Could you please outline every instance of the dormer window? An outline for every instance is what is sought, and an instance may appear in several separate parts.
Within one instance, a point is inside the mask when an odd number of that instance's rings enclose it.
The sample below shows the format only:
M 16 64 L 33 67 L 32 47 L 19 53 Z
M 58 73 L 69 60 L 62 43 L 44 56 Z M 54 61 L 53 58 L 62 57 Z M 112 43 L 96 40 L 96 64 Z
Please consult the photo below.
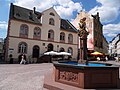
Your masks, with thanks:
M 16 16 L 20 17 L 20 14 L 18 13 L 16 13 Z
M 29 14 L 29 19 L 32 20 L 33 20 L 33 16 L 31 11 Z
M 51 12 L 50 15 L 55 16 L 54 13 Z
M 40 14 L 36 17 L 39 19 L 41 19 L 41 15 Z

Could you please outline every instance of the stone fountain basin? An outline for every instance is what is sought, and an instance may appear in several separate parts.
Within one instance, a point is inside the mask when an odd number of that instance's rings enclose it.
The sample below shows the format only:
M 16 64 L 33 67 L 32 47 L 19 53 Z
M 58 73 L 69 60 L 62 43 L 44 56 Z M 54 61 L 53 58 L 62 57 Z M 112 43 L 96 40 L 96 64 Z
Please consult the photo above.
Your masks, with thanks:
M 53 63 L 53 64 L 55 68 L 55 81 L 66 84 L 82 88 L 87 88 L 85 89 L 90 88 L 88 89 L 95 88 L 117 88 L 117 85 L 119 77 L 119 67 L 111 64 L 100 64 L 99 66 L 99 63 L 91 63 L 92 64 L 96 64 L 94 65 L 90 65 L 90 63 L 88 63 L 88 65 L 82 64 L 78 64 L 77 62 L 73 62 L 69 61 L 71 62 L 66 61 L 58 62 L 60 61 L 56 61 L 54 62 Z

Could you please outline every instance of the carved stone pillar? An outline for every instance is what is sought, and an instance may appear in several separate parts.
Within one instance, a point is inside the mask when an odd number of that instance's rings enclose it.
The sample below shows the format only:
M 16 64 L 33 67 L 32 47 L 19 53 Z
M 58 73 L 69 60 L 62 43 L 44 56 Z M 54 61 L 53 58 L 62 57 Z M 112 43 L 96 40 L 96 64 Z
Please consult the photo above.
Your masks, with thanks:
M 79 62 L 86 60 L 87 60 L 87 40 L 88 32 L 85 30 L 81 30 L 78 35 L 80 36 L 80 58 Z

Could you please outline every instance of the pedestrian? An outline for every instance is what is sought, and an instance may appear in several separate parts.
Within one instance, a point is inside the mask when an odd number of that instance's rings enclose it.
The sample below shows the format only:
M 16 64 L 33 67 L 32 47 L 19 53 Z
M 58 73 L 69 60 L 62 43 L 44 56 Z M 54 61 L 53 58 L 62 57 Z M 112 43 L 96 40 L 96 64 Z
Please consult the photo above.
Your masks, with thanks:
M 20 64 L 23 54 L 20 54 L 18 58 L 18 61 Z
M 22 58 L 20 64 L 26 64 L 26 61 L 24 55 L 22 55 Z
M 105 60 L 108 61 L 108 57 L 106 55 Z
M 118 62 L 119 62 L 119 58 L 117 57 L 115 57 L 115 61 Z
M 10 64 L 13 64 L 13 55 L 11 53 L 9 56 L 10 60 Z
M 97 57 L 97 61 L 100 61 L 100 57 Z

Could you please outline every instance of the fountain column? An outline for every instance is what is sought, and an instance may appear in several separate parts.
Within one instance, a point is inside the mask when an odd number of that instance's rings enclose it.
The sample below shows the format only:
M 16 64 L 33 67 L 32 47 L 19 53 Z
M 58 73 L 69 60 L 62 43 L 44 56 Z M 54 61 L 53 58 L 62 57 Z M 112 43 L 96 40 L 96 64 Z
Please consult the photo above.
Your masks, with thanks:
M 87 18 L 83 18 L 82 20 L 81 18 L 79 25 L 79 29 L 80 29 L 78 34 L 80 38 L 80 60 L 77 61 L 81 63 L 83 62 L 87 62 L 87 40 L 88 32 L 86 30 L 86 21 L 85 23 L 86 19 Z

